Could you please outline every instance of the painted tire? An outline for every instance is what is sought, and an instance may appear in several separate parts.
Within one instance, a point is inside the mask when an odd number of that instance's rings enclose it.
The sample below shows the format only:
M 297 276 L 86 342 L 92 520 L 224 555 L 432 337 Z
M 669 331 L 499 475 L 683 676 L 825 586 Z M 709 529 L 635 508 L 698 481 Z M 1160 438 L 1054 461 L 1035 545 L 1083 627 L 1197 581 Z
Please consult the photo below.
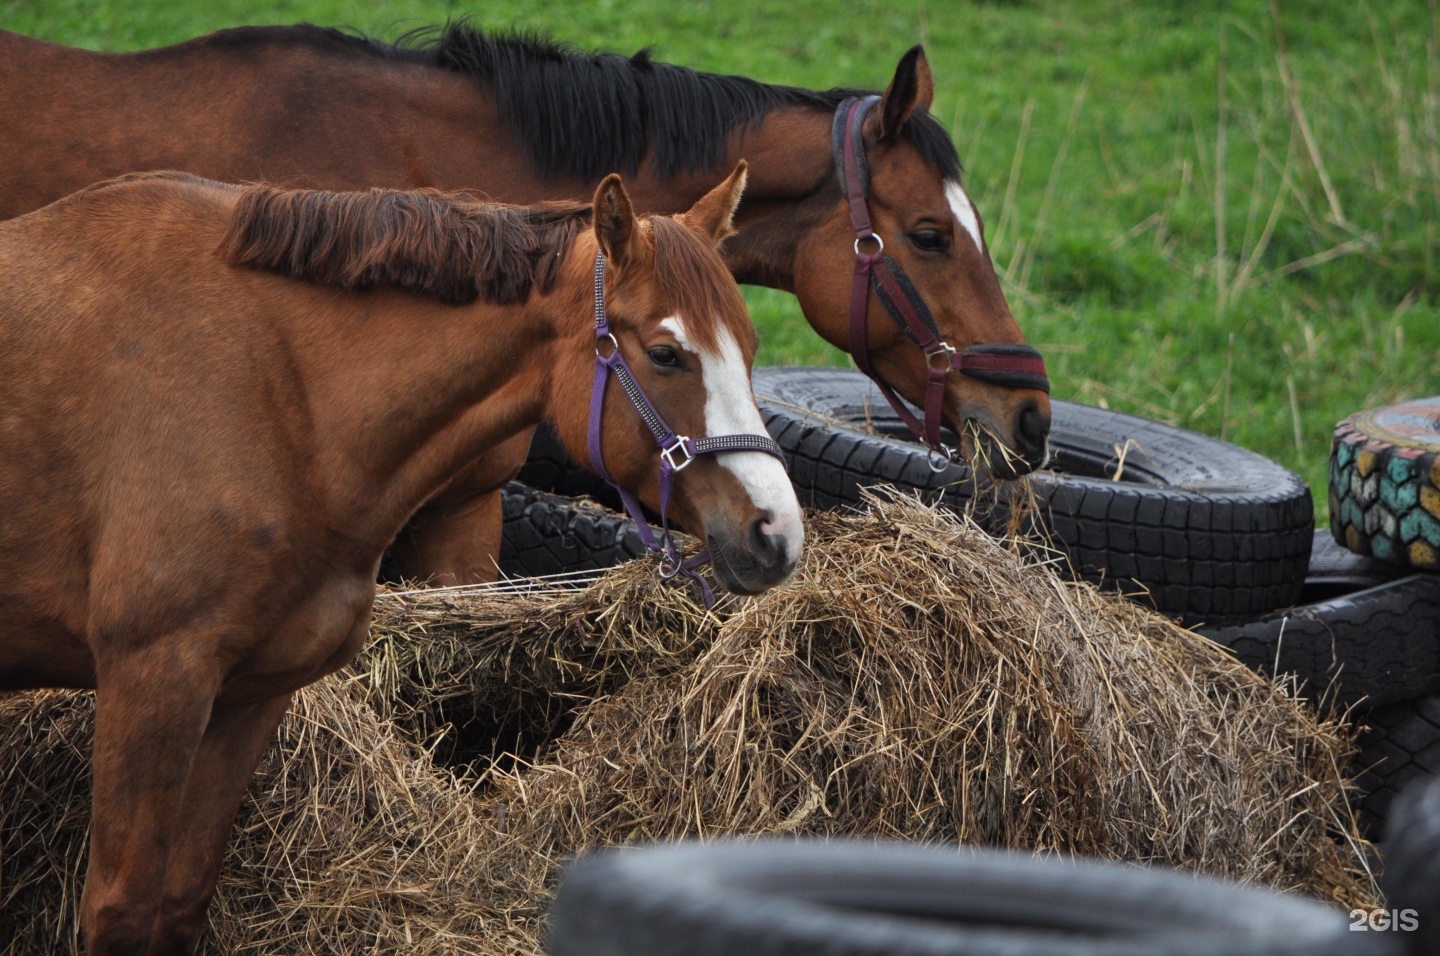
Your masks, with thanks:
M 1410 785 L 1397 799 L 1386 832 L 1383 883 L 1387 902 L 1394 911 L 1414 910 L 1417 925 L 1404 935 L 1408 953 L 1417 955 L 1440 953 L 1440 776 L 1433 776 Z
M 1342 421 L 1336 428 L 1332 444 L 1329 473 L 1330 512 L 1335 539 L 1353 551 L 1417 569 L 1440 570 L 1440 396 L 1360 412 Z
M 1370 710 L 1440 693 L 1440 578 L 1422 574 L 1404 575 L 1403 569 L 1341 550 L 1326 531 L 1318 531 L 1310 571 L 1297 606 L 1235 625 L 1199 628 L 1203 634 L 1231 650 L 1239 660 L 1266 674 L 1293 674 L 1311 698 L 1325 697 L 1345 707 L 1358 706 Z
M 1052 401 L 1052 468 L 1033 475 L 1028 483 L 1038 499 L 1038 528 L 1063 552 L 1078 577 L 1148 594 L 1148 603 L 1189 623 L 1234 624 L 1296 603 L 1304 583 L 1313 536 L 1313 502 L 1304 480 L 1264 457 L 1228 443 L 1157 422 L 1076 403 Z M 769 367 L 754 370 L 755 392 L 769 430 L 790 457 L 792 479 L 804 503 L 821 507 L 854 506 L 863 487 L 883 483 L 935 492 L 950 506 L 964 509 L 981 491 L 966 469 L 954 466 L 933 474 L 926 453 L 859 371 L 827 368 Z M 976 516 L 996 531 L 1004 527 L 1010 512 L 1003 502 Z M 1113 480 L 1118 450 L 1129 443 L 1121 480 Z
M 562 876 L 550 918 L 546 947 L 550 956 L 670 956 L 698 953 L 745 953 L 760 956 L 991 954 L 1000 956 L 1190 956 L 1369 953 L 1386 950 L 1350 933 L 1343 913 L 1313 901 L 1171 871 L 1089 861 L 1063 861 L 990 850 L 942 851 L 910 845 L 811 840 L 676 844 L 593 854 L 572 864 Z

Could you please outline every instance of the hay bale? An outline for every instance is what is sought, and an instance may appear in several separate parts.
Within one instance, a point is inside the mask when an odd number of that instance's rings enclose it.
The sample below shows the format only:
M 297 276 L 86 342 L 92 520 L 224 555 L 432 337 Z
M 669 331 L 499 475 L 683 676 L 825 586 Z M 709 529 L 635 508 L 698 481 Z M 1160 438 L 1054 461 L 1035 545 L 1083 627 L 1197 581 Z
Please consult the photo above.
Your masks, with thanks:
M 1345 797 L 1349 732 L 1229 658 L 1223 650 L 1147 611 L 1026 562 L 957 517 L 904 500 L 875 500 L 867 515 L 811 514 L 806 563 L 792 582 L 756 599 L 730 599 L 708 614 L 656 579 L 648 561 L 621 567 L 587 590 L 538 599 L 441 593 L 380 600 L 370 646 L 349 672 L 304 691 L 262 766 L 240 819 L 213 912 L 209 952 L 535 953 L 554 868 L 582 847 L 701 833 L 822 833 L 975 843 L 1170 865 L 1304 892 L 1347 906 L 1372 906 L 1378 898 Z M 88 695 L 42 691 L 0 701 L 0 836 L 6 848 L 0 953 L 34 951 L 36 940 L 71 938 L 87 807 Z

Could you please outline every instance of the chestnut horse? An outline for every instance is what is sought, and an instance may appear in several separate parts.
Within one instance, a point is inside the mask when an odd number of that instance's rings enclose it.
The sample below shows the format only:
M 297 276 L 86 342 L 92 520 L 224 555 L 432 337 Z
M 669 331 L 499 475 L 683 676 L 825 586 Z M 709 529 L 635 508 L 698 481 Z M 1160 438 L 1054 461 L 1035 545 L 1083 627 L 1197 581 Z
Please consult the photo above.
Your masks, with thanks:
M 862 303 L 864 348 L 852 349 L 852 276 L 859 243 L 836 167 L 832 130 L 837 109 L 856 91 L 819 92 L 695 72 L 636 56 L 590 55 L 534 38 L 486 35 L 462 23 L 406 37 L 396 46 L 309 25 L 229 29 L 173 47 L 128 54 L 93 53 L 0 32 L 0 217 L 17 215 L 102 178 L 145 169 L 175 168 L 226 181 L 265 181 L 330 188 L 431 186 L 475 190 L 508 202 L 588 198 L 601 175 L 624 170 L 639 209 L 655 212 L 682 211 L 718 182 L 742 155 L 750 162 L 750 181 L 723 256 L 738 280 L 793 292 L 814 330 L 835 346 L 856 353 L 863 368 L 962 437 L 959 453 L 979 461 L 1002 479 L 1027 472 L 1047 459 L 1049 396 L 1038 388 L 1000 385 L 966 374 L 945 375 L 941 394 L 912 332 L 891 321 L 878 294 Z M 868 214 L 885 252 L 927 306 L 942 345 L 1024 343 L 993 270 L 978 212 L 963 188 L 955 147 L 928 111 L 935 89 L 926 59 L 918 46 L 903 56 L 880 102 L 863 116 L 863 150 L 869 166 Z M 528 449 L 528 435 L 518 435 L 417 513 L 395 551 L 404 575 L 450 583 L 493 578 L 500 525 L 499 487 L 519 471 Z
M 417 507 L 484 451 L 547 419 L 580 462 L 594 446 L 616 482 L 660 509 L 660 453 L 650 427 L 603 374 L 592 404 L 599 337 L 591 315 L 609 313 L 605 350 L 616 349 L 665 421 L 699 445 L 718 431 L 764 432 L 748 381 L 756 340 L 741 297 L 718 252 L 743 186 L 743 167 L 682 215 L 637 219 L 617 176 L 602 181 L 591 205 L 489 206 L 433 192 L 322 193 L 221 185 L 178 173 L 139 174 L 97 186 L 0 226 L 0 622 L 0 692 L 33 687 L 96 688 L 91 852 L 82 913 L 90 954 L 189 954 L 197 941 L 234 815 L 255 765 L 295 690 L 350 661 L 366 638 L 380 554 Z M 758 592 L 784 579 L 798 560 L 803 536 L 799 507 L 780 461 L 758 450 L 699 455 L 674 481 L 673 511 L 712 547 L 720 579 L 735 591 Z M 608 267 L 602 285 L 593 278 L 598 251 Z

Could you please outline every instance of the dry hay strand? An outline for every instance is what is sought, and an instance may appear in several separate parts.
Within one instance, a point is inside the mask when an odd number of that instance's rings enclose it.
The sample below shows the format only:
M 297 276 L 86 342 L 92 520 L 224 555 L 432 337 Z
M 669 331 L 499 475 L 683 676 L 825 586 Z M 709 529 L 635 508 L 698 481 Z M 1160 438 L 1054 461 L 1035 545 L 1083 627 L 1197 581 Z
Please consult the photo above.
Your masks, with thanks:
M 579 849 L 696 834 L 814 833 L 992 845 L 1163 864 L 1311 894 L 1350 908 L 1379 901 L 1346 798 L 1350 735 L 1338 717 L 1318 717 L 1287 688 L 1274 686 L 1207 641 L 1144 609 L 1056 576 L 999 545 L 964 520 L 903 498 L 872 499 L 867 515 L 811 514 L 806 562 L 792 581 L 755 599 L 727 599 L 709 613 L 655 578 L 653 562 L 631 562 L 584 591 L 544 598 L 447 592 L 379 600 L 371 644 L 349 672 L 301 692 L 243 807 L 212 913 L 208 953 L 535 953 L 555 868 Z M 72 939 L 88 803 L 89 695 L 41 691 L 0 700 L 0 826 L 6 850 L 0 954 L 32 951 L 34 939 Z
M 443 954 L 480 951 L 476 939 L 504 940 L 510 929 L 486 902 L 491 888 L 480 857 L 493 836 L 469 785 L 439 765 L 372 710 L 359 690 L 334 677 L 298 692 L 275 743 L 263 758 L 236 823 L 213 905 L 204 953 L 329 954 L 376 953 Z M 6 740 L 0 782 L 0 837 L 5 845 L 0 952 L 7 955 L 82 951 L 77 938 L 80 883 L 86 860 L 90 790 L 88 752 L 93 729 L 93 694 L 44 690 L 0 700 L 0 724 Z

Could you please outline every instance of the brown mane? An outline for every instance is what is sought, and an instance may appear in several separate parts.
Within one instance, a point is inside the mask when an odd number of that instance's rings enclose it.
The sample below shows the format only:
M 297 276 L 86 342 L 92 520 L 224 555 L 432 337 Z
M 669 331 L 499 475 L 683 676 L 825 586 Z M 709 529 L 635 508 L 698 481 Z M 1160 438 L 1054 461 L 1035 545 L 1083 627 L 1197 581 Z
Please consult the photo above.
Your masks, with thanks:
M 589 218 L 590 204 L 556 203 L 529 207 L 481 204 L 460 195 L 430 190 L 401 191 L 381 189 L 344 193 L 252 186 L 240 197 L 219 250 L 231 264 L 269 269 L 287 276 L 352 291 L 384 285 L 459 306 L 479 300 L 501 304 L 523 302 L 534 288 L 547 293 L 553 286 L 572 240 Z

